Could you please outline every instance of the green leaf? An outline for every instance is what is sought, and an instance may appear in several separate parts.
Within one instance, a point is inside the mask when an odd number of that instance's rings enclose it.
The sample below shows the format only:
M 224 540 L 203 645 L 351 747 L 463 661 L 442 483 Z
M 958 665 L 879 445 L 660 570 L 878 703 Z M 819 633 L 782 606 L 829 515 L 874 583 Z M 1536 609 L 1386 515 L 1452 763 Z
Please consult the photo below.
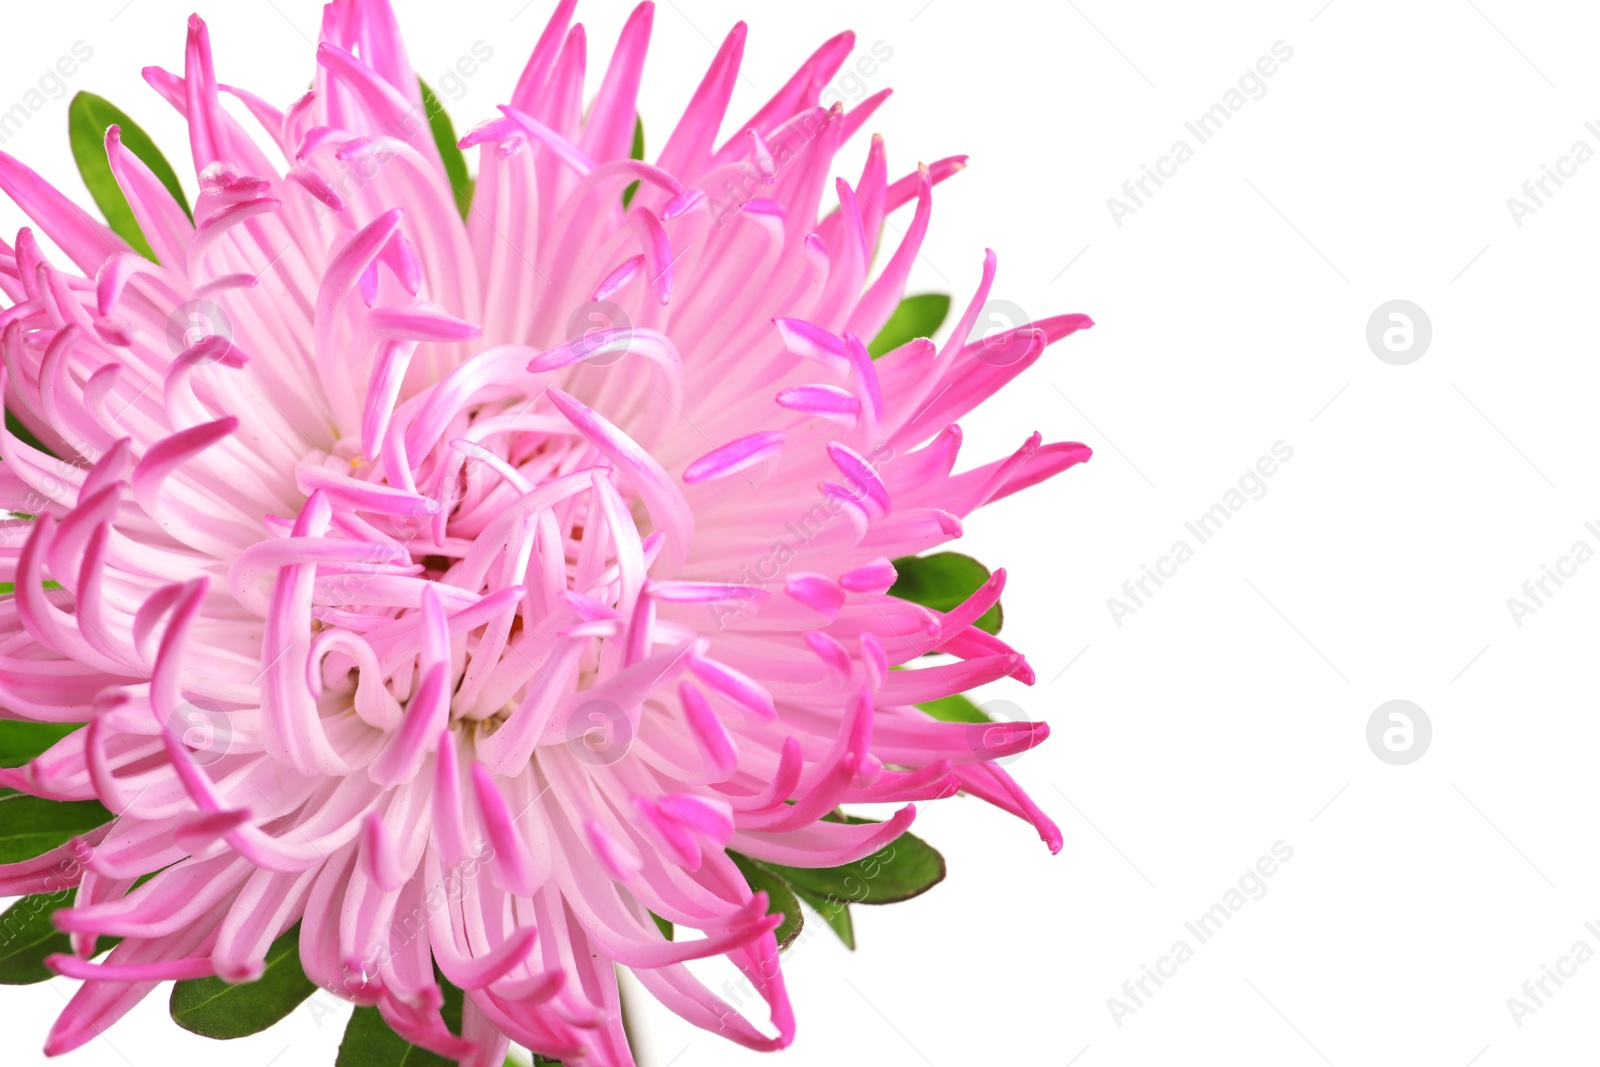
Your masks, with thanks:
M 453 189 L 458 210 L 463 219 L 468 216 L 475 191 L 475 183 L 469 172 L 465 157 L 458 144 L 458 138 L 452 122 L 442 103 L 427 84 L 419 80 L 421 94 L 432 134 L 442 159 L 447 177 Z
M 852 918 L 846 901 L 814 893 L 797 886 L 791 886 L 792 891 L 819 916 L 836 934 L 849 949 L 854 951 L 856 947 Z
M 375 1007 L 357 1007 L 346 1029 L 338 1051 L 335 1067 L 456 1067 L 455 1062 L 408 1042 L 389 1027 Z M 452 1032 L 459 1034 L 463 999 L 461 991 L 436 974 L 445 998 L 440 1013 Z
M 945 722 L 970 723 L 978 724 L 993 722 L 992 718 L 985 713 L 964 695 L 957 694 L 916 705 L 934 719 Z
M 15 592 L 15 587 L 14 583 L 4 582 L 0 582 L 0 596 L 11 594 Z M 51 580 L 46 580 L 41 583 L 41 588 L 45 590 L 58 590 L 63 588 L 58 582 Z M 80 724 L 71 724 L 75 726 Z
M 729 852 L 729 856 L 739 868 L 753 891 L 763 891 L 769 894 L 769 914 L 783 913 L 784 920 L 776 929 L 775 934 L 780 950 L 787 948 L 799 934 L 803 925 L 803 917 L 798 900 L 788 884 L 780 876 L 763 864 L 743 855 Z
M 642 122 L 642 117 L 636 115 L 636 123 L 631 152 L 631 159 L 643 161 L 645 153 L 644 128 Z M 640 181 L 635 181 L 626 188 L 623 194 L 622 203 L 625 210 L 626 210 L 640 186 Z
M 152 260 L 156 258 L 110 168 L 104 145 L 106 130 L 113 125 L 120 126 L 122 145 L 147 166 L 168 190 L 192 221 L 193 216 L 175 172 L 151 139 L 132 119 L 104 98 L 88 92 L 79 92 L 69 105 L 69 129 L 72 152 L 85 183 L 111 228 L 139 253 Z
M 66 802 L 42 799 L 11 790 L 0 790 L 0 863 L 16 862 L 38 856 L 64 843 L 77 835 L 100 826 L 112 818 L 112 814 L 96 801 Z
M 78 723 L 46 723 L 11 720 L 0 720 L 0 767 L 12 768 L 21 766 L 42 754 L 59 741 L 83 725 Z M 0 591 L 12 592 L 8 587 Z M 0 583 L 6 586 L 10 583 Z
M 665 938 L 669 941 L 674 941 L 674 927 L 671 922 L 651 912 L 651 916 L 662 933 Z
M 17 901 L 0 916 L 0 985 L 22 985 L 43 982 L 56 976 L 43 963 L 46 956 L 58 953 L 72 953 L 69 936 L 54 929 L 50 918 L 57 909 L 72 906 L 76 889 L 65 889 L 55 893 L 27 896 Z M 118 939 L 102 938 L 98 943 L 101 948 L 110 948 Z
M 54 928 L 51 918 L 56 910 L 73 906 L 76 888 L 66 888 L 50 893 L 38 894 L 22 898 L 0 915 L 0 985 L 34 984 L 56 977 L 42 962 L 47 956 L 58 953 L 68 954 L 73 951 L 70 938 Z M 122 941 L 120 937 L 101 935 L 96 941 L 95 956 L 108 952 Z M 159 872 L 146 873 L 135 880 L 133 888 L 138 888 Z M 66 880 L 68 872 L 63 863 L 62 880 Z
M 946 868 L 942 855 L 911 833 L 905 833 L 877 852 L 854 863 L 832 868 L 800 868 L 774 864 L 764 864 L 798 892 L 803 891 L 827 899 L 864 904 L 887 904 L 908 900 L 926 891 L 945 878 Z M 852 823 L 868 820 L 849 819 Z
M 28 446 L 53 457 L 54 453 L 50 452 L 38 439 L 18 418 L 12 411 L 6 410 L 4 414 L 5 428 L 15 437 Z
M 931 337 L 943 323 L 950 309 L 951 301 L 947 294 L 930 293 L 909 296 L 903 299 L 879 333 L 868 346 L 868 352 L 874 360 L 918 337 Z
M 338 1050 L 335 1067 L 452 1067 L 453 1062 L 408 1042 L 389 1027 L 375 1007 L 362 1006 L 355 1009 L 347 1026 Z
M 299 925 L 297 924 L 268 947 L 263 975 L 253 982 L 230 984 L 217 977 L 180 981 L 174 985 L 169 1004 L 170 1015 L 179 1026 L 191 1032 L 216 1039 L 233 1039 L 261 1032 L 285 1017 L 315 992 L 317 987 L 304 973 L 298 958 Z
M 939 552 L 927 556 L 898 558 L 892 562 L 898 577 L 888 594 L 943 612 L 951 611 L 970 597 L 990 576 L 990 570 L 972 557 L 952 552 Z M 999 633 L 1003 622 L 1002 605 L 998 602 L 976 621 L 976 627 L 991 634 Z

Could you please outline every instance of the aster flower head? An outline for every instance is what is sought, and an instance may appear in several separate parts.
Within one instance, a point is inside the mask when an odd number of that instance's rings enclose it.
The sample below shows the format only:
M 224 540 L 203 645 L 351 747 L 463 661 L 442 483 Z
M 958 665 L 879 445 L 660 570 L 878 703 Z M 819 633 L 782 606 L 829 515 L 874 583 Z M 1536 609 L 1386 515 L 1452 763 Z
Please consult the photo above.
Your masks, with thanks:
M 26 766 L 0 771 L 0 785 L 48 800 L 103 804 L 115 817 L 39 856 L 0 866 L 0 893 L 77 892 L 53 918 L 71 945 L 48 965 L 84 982 L 49 1037 L 52 1054 L 79 1047 L 166 980 L 251 983 L 287 937 L 308 980 L 375 1012 L 405 1040 L 468 1064 L 499 1065 L 510 1040 L 574 1067 L 629 1065 L 614 964 L 683 1018 L 756 1050 L 788 1045 L 796 1026 L 777 962 L 794 899 L 774 900 L 773 872 L 849 865 L 900 841 L 920 804 L 965 791 L 1029 821 L 1053 851 L 1060 833 L 996 763 L 1043 741 L 1045 725 L 922 711 L 984 683 L 1033 671 L 988 625 L 1006 578 L 998 569 L 936 608 L 907 597 L 908 561 L 960 537 L 967 514 L 1084 461 L 1087 447 L 1028 438 L 1014 454 L 957 473 L 961 417 L 1089 320 L 1067 314 L 970 340 L 991 294 L 994 255 L 944 345 L 919 336 L 871 346 L 896 311 L 929 222 L 934 187 L 964 165 L 944 158 L 891 181 L 884 142 L 874 136 L 854 184 L 832 170 L 887 93 L 848 109 L 818 99 L 854 46 L 849 33 L 830 39 L 747 121 L 726 122 L 746 33 L 735 26 L 653 161 L 633 158 L 651 4 L 636 8 L 592 99 L 584 93 L 585 35 L 563 0 L 504 107 L 459 141 L 478 158 L 473 188 L 453 144 L 430 136 L 430 111 L 385 0 L 336 0 L 325 8 L 313 89 L 284 110 L 218 80 L 206 24 L 190 19 L 182 74 L 149 67 L 145 80 L 187 120 L 197 196 L 191 208 L 161 161 L 115 123 L 103 132 L 112 228 L 2 153 L 0 185 L 66 258 L 51 258 L 30 228 L 0 247 L 0 380 L 11 421 L 0 437 L 0 506 L 12 513 L 0 565 L 0 716 L 76 728 Z M 768 1006 L 758 1022 L 733 1009 L 684 965 L 714 955 L 732 961 Z M 850 804 L 893 805 L 884 822 L 841 817 Z M 440 1011 L 461 990 L 458 1025 Z M 220 105 L 231 95 L 254 127 Z

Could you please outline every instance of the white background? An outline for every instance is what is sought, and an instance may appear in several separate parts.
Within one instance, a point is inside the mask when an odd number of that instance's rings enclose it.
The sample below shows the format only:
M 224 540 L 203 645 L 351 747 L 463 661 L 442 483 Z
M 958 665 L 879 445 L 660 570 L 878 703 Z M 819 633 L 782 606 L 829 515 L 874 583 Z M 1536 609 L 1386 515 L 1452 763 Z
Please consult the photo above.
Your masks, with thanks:
M 970 521 L 966 550 L 1011 570 L 1006 637 L 1031 655 L 1040 683 L 993 687 L 1056 732 L 1009 768 L 1061 823 L 1066 847 L 1053 859 L 1027 828 L 969 799 L 925 808 L 917 830 L 950 860 L 949 880 L 913 903 L 855 912 L 861 951 L 850 955 L 823 929 L 789 953 L 788 976 L 801 1024 L 794 1048 L 770 1062 L 809 1064 L 1054 1064 L 1491 1065 L 1592 1063 L 1600 961 L 1582 968 L 1518 1028 L 1505 1002 L 1600 923 L 1593 646 L 1600 563 L 1590 564 L 1517 627 L 1505 602 L 1568 550 L 1600 512 L 1593 479 L 1594 285 L 1600 162 L 1589 164 L 1518 228 L 1505 201 L 1568 151 L 1600 109 L 1592 51 L 1600 16 L 1586 6 L 1475 0 L 1159 4 L 966 2 L 746 4 L 672 0 L 660 6 L 641 110 L 656 149 L 733 21 L 753 22 L 734 114 L 748 115 L 823 38 L 844 27 L 893 50 L 866 86 L 897 91 L 869 126 L 887 136 L 892 173 L 960 151 L 973 166 L 937 190 L 933 230 L 911 289 L 970 293 L 986 245 L 1001 257 L 997 294 L 1037 316 L 1083 310 L 1100 325 L 1063 343 L 967 426 L 969 459 L 1011 451 L 1029 430 L 1093 445 L 1094 461 Z M 112 97 L 181 159 L 184 142 L 173 114 L 137 77 L 145 63 L 181 69 L 186 7 L 176 0 L 102 0 L 71 5 L 8 5 L 0 106 L 10 106 L 78 39 L 95 53 L 69 86 Z M 331 1064 L 343 1017 L 319 998 L 267 1033 L 222 1048 L 173 1027 L 161 992 L 68 1062 L 87 1064 Z M 399 2 L 417 68 L 434 76 L 483 38 L 496 52 L 450 109 L 463 129 L 507 96 L 549 4 Z M 309 0 L 209 5 L 220 78 L 286 104 L 309 83 L 319 7 Z M 1141 610 L 1115 624 L 1105 602 L 1158 557 L 1279 440 L 1294 456 Z M 645 1067 L 751 1063 L 757 1058 L 638 1002 Z M 0 990 L 9 1064 L 31 1064 L 72 983 Z M 1410 766 L 1384 764 L 1366 746 L 1368 715 L 1392 698 L 1414 700 L 1432 719 L 1432 747 Z M 1374 308 L 1399 297 L 1426 309 L 1434 340 L 1415 364 L 1381 363 L 1364 338 Z M 5 148 L 81 196 L 66 144 L 66 96 L 43 108 Z M 1294 855 L 1207 945 L 1184 930 L 1280 840 Z M 1184 131 L 1280 40 L 1294 54 L 1208 144 Z M 1183 137 L 1196 155 L 1119 229 L 1105 201 Z M 1196 955 L 1118 1027 L 1106 1002 L 1182 937 Z M 594 79 L 627 11 L 621 4 L 586 4 Z M 866 146 L 860 139 L 840 167 L 853 182 Z

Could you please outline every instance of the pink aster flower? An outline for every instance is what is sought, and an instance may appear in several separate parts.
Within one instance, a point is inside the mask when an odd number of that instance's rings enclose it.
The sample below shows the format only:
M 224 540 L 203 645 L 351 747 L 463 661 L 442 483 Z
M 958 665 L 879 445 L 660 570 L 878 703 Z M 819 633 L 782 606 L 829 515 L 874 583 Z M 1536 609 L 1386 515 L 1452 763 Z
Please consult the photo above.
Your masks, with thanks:
M 298 924 L 299 963 L 314 983 L 368 1007 L 407 1040 L 468 1064 L 499 1065 L 510 1040 L 576 1067 L 630 1064 L 614 964 L 682 1017 L 756 1050 L 786 1046 L 794 1032 L 767 893 L 753 891 L 735 858 L 811 869 L 859 861 L 902 835 L 920 803 L 965 791 L 1029 821 L 1054 851 L 1057 829 L 994 762 L 1044 740 L 1044 724 L 941 722 L 916 706 L 1004 677 L 1033 681 L 1026 659 L 977 623 L 1001 596 L 1003 570 L 947 611 L 890 595 L 897 560 L 958 539 L 968 513 L 1087 459 L 1087 447 L 1029 439 L 1012 455 L 957 473 L 960 418 L 1089 319 L 1061 315 L 968 343 L 994 281 L 994 255 L 946 344 L 915 338 L 874 361 L 866 347 L 896 309 L 928 225 L 934 185 L 962 169 L 956 156 L 890 180 L 883 141 L 873 137 L 856 183 L 830 177 L 836 157 L 885 97 L 823 109 L 818 95 L 852 49 L 849 33 L 830 40 L 720 145 L 746 33 L 736 25 L 653 163 L 630 158 L 652 5 L 634 11 L 595 96 L 584 104 L 585 35 L 562 0 L 500 116 L 470 132 L 479 170 L 466 221 L 385 0 L 336 0 L 325 8 L 314 89 L 284 110 L 217 80 L 206 24 L 191 18 L 182 75 L 149 67 L 145 80 L 186 119 L 199 194 L 191 214 L 112 125 L 104 154 L 151 253 L 148 257 L 11 157 L 0 154 L 0 186 L 67 258 L 53 262 L 30 229 L 0 247 L 4 402 L 31 435 L 0 433 L 0 506 L 18 515 L 0 562 L 0 709 L 8 719 L 87 724 L 0 783 L 53 801 L 99 800 L 117 817 L 37 858 L 0 867 L 0 894 L 77 887 L 55 919 L 73 947 L 48 962 L 83 983 L 49 1036 L 51 1054 L 83 1045 L 165 980 L 257 978 L 271 944 Z M 752 1023 L 691 976 L 686 961 L 728 958 L 766 1001 L 768 1021 Z M 870 267 L 893 210 L 915 208 L 875 274 Z M 458 1033 L 444 1025 L 440 976 L 466 994 Z M 898 806 L 883 823 L 830 817 L 850 803 Z M 255 131 L 219 105 L 224 95 L 241 102 Z

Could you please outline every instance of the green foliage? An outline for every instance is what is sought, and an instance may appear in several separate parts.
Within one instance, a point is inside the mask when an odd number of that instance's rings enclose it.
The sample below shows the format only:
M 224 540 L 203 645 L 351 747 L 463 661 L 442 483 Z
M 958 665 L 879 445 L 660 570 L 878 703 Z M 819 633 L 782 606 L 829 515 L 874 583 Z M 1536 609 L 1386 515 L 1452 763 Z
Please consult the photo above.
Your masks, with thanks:
M 0 985 L 22 985 L 43 982 L 55 976 L 42 962 L 48 955 L 72 952 L 69 936 L 54 929 L 50 918 L 57 909 L 72 906 L 76 889 L 64 889 L 55 893 L 31 895 L 18 900 L 0 916 Z M 119 939 L 102 937 L 97 944 L 103 950 L 113 947 Z
M 15 593 L 15 587 L 14 583 L 6 582 L 0 582 L 0 596 L 11 594 Z M 52 580 L 46 580 L 41 583 L 41 588 L 45 590 L 58 590 L 63 588 L 59 583 Z M 75 726 L 79 724 L 71 724 Z
M 943 857 L 929 845 L 911 833 L 905 833 L 879 851 L 854 863 L 828 868 L 800 868 L 768 863 L 764 865 L 795 889 L 822 898 L 862 904 L 889 904 L 911 899 L 929 890 L 946 876 L 946 866 Z
M 465 219 L 469 214 L 475 190 L 475 181 L 470 175 L 453 123 L 440 100 L 427 84 L 419 80 L 419 85 L 431 132 L 441 157 L 461 217 Z
M 454 1062 L 408 1042 L 390 1028 L 376 1008 L 363 1006 L 355 1009 L 339 1047 L 335 1067 L 454 1067 Z M 463 999 L 462 991 L 440 978 L 444 999 L 440 1014 L 453 1033 L 459 1034 Z
M 910 899 L 925 892 L 944 878 L 947 869 L 941 854 L 912 834 L 904 833 L 889 845 L 855 863 L 829 868 L 799 868 L 773 863 L 730 852 L 753 889 L 767 890 L 773 901 L 772 911 L 783 911 L 787 922 L 777 931 L 781 945 L 786 946 L 801 930 L 798 922 L 790 932 L 786 906 L 779 906 L 775 886 L 810 907 L 852 951 L 856 946 L 850 903 L 887 904 Z M 873 821 L 845 816 L 833 816 L 833 820 L 860 824 Z
M 18 720 L 0 720 L 0 767 L 12 768 L 19 767 L 44 753 L 56 743 L 81 727 L 81 723 L 46 723 Z
M 148 167 L 192 220 L 192 213 L 174 170 L 144 130 L 123 112 L 104 98 L 88 92 L 78 92 L 69 106 L 69 133 L 72 152 L 85 184 L 113 231 L 137 251 L 154 262 L 156 258 L 126 198 L 112 173 L 105 149 L 105 134 L 111 125 L 119 126 L 123 146 Z
M 964 695 L 958 694 L 916 705 L 931 717 L 939 721 L 948 722 L 980 724 L 989 723 L 994 720 Z
M 644 161 L 645 153 L 645 137 L 642 116 L 636 115 L 636 124 L 631 149 L 630 158 L 640 161 Z
M 813 910 L 835 933 L 850 950 L 854 951 L 856 947 L 852 918 L 847 901 L 818 894 L 798 886 L 790 886 L 795 895 Z
M 81 834 L 110 821 L 112 814 L 96 801 L 66 802 L 43 799 L 11 790 L 0 790 L 0 863 L 16 862 L 38 856 Z
M 232 985 L 215 976 L 178 982 L 174 985 L 169 1004 L 170 1015 L 180 1027 L 203 1036 L 224 1040 L 247 1036 L 265 1030 L 285 1017 L 315 992 L 316 986 L 304 973 L 298 958 L 299 924 L 274 941 L 267 951 L 264 972 L 258 980 Z
M 943 323 L 950 309 L 951 301 L 947 294 L 930 293 L 908 296 L 903 299 L 879 333 L 867 347 L 872 358 L 876 359 L 918 337 L 931 337 Z
M 949 612 L 965 601 L 990 578 L 990 570 L 972 557 L 953 552 L 941 552 L 924 556 L 899 558 L 892 562 L 898 577 L 889 594 L 941 612 Z M 976 621 L 976 627 L 991 634 L 999 633 L 1003 622 L 1002 605 L 998 602 Z
M 643 161 L 645 153 L 645 141 L 642 117 L 636 115 L 636 123 L 631 152 L 631 159 Z M 624 190 L 622 201 L 623 209 L 627 209 L 640 186 L 640 181 L 635 181 Z
M 8 432 L 30 447 L 49 455 L 54 456 L 38 439 L 17 417 L 12 411 L 6 410 L 4 414 L 5 425 Z
M 767 866 L 743 855 L 730 852 L 730 857 L 740 869 L 752 891 L 765 891 L 769 897 L 768 914 L 782 913 L 785 921 L 774 931 L 780 950 L 787 948 L 799 934 L 803 925 L 803 917 L 797 897 L 786 881 Z

